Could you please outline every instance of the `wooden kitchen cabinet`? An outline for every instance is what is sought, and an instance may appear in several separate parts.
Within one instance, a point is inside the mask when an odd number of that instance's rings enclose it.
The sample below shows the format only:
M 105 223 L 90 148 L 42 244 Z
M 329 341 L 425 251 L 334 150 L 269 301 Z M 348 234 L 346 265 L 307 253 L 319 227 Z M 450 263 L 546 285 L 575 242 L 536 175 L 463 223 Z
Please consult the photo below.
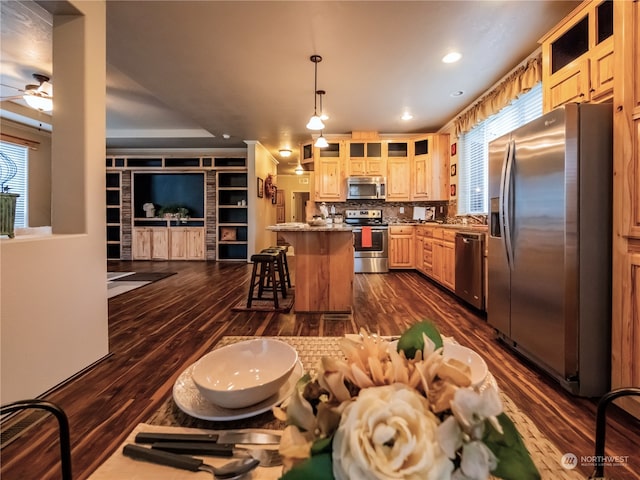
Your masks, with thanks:
M 415 249 L 414 258 L 414 268 L 423 273 L 424 273 L 424 227 L 417 225 L 419 226 L 414 227 L 414 251 Z
M 386 201 L 409 201 L 411 198 L 411 184 L 412 174 L 410 153 L 409 151 L 410 145 L 408 141 L 389 141 L 386 146 L 387 160 L 387 188 Z
M 432 277 L 440 283 L 451 290 L 455 290 L 455 237 L 456 231 L 452 229 L 435 228 L 433 232 L 433 238 Z
M 414 248 L 414 226 L 410 225 L 401 226 L 395 225 L 389 226 L 389 268 L 414 268 L 414 259 L 415 253 Z
M 424 228 L 423 255 L 423 273 L 429 276 L 433 275 L 433 228 Z
M 172 227 L 170 230 L 170 243 L 169 258 L 172 260 L 205 260 L 205 240 L 204 229 L 199 227 Z
M 449 200 L 448 182 L 449 178 L 449 134 L 435 134 L 416 137 L 411 140 L 411 200 L 417 201 L 434 200 Z
M 315 164 L 315 190 L 313 200 L 317 202 L 326 201 L 334 202 L 346 200 L 346 170 L 344 166 L 344 141 L 329 143 L 329 147 L 321 149 L 314 147 Z
M 443 284 L 451 290 L 455 290 L 455 241 L 444 241 L 442 245 L 443 249 L 443 279 L 442 277 Z
M 433 194 L 432 187 L 432 135 L 427 136 L 412 140 L 413 144 L 412 181 L 411 199 L 415 200 L 430 200 Z
M 132 249 L 132 254 L 133 260 L 169 260 L 169 233 L 167 227 L 135 227 L 132 232 L 133 236 Z
M 205 260 L 205 238 L 204 227 L 133 227 L 132 260 Z
M 612 331 L 611 388 L 616 388 L 640 385 L 640 296 L 640 216 L 640 2 L 623 0 L 614 2 L 615 54 L 615 70 L 613 134 L 614 151 L 613 202 L 613 230 Z M 617 399 L 616 404 L 640 419 L 640 401 L 636 396 Z
M 411 196 L 411 167 L 409 157 L 398 157 L 396 158 L 388 158 L 387 165 L 387 188 L 386 201 L 409 201 Z
M 431 277 L 433 274 L 433 228 L 423 225 L 419 225 L 415 227 L 415 259 L 415 268 L 422 273 Z
M 613 0 L 586 0 L 554 29 L 541 39 L 542 49 L 543 107 L 545 113 L 561 105 L 571 102 L 591 102 L 598 103 L 611 100 L 613 96 L 614 70 L 614 41 Z
M 313 165 L 314 159 L 314 147 L 313 142 L 309 142 L 301 145 L 300 148 L 300 164 L 307 164 L 312 163 Z
M 386 160 L 382 152 L 382 141 L 369 142 L 357 141 L 352 141 L 347 144 L 348 152 L 348 176 L 386 176 Z

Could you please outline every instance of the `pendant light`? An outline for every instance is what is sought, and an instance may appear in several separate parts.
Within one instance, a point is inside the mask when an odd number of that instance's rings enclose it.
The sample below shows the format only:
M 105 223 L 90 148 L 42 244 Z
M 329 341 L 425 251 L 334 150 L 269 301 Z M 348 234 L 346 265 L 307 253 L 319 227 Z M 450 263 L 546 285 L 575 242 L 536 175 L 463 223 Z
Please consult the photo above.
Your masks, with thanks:
M 326 139 L 322 134 L 322 131 L 320 135 L 318 138 L 317 138 L 315 143 L 314 146 L 320 148 L 324 148 L 328 147 L 328 143 Z
M 309 58 L 314 64 L 314 69 L 315 73 L 314 78 L 314 113 L 307 124 L 306 127 L 311 130 L 321 130 L 324 128 L 324 124 L 321 119 L 317 114 L 317 66 L 320 61 L 322 61 L 322 57 L 319 55 L 313 55 Z
M 294 171 L 296 175 L 301 175 L 304 173 L 304 169 L 301 164 L 299 160 L 298 161 L 298 165 L 296 166 Z
M 321 129 L 320 134 L 320 135 L 317 139 L 314 145 L 316 147 L 320 148 L 324 148 L 328 147 L 328 143 L 326 139 L 323 135 L 323 131 Z M 322 99 L 323 95 L 327 92 L 323 90 L 317 90 L 316 93 L 320 98 L 320 118 L 322 117 L 323 113 L 323 106 Z

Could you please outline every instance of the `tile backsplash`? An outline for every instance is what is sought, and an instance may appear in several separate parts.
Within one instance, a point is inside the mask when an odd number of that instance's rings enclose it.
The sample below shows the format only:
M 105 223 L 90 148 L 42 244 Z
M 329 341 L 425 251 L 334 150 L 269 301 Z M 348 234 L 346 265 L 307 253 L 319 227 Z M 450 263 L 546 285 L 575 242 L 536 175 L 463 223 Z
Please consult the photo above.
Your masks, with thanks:
M 390 222 L 395 221 L 407 221 L 413 219 L 413 215 L 414 207 L 434 207 L 435 211 L 435 219 L 445 221 L 448 215 L 449 209 L 448 202 L 444 201 L 436 202 L 388 202 L 375 200 L 367 202 L 365 201 L 329 202 L 325 202 L 328 208 L 335 207 L 337 213 L 343 213 L 348 209 L 382 209 L 384 219 Z M 320 215 L 320 202 L 315 202 L 315 209 L 309 216 Z
M 423 202 L 389 202 L 377 200 L 367 202 L 363 201 L 331 202 L 325 202 L 328 208 L 335 207 L 336 213 L 343 214 L 346 209 L 383 209 L 383 218 L 388 222 L 412 221 L 415 207 L 433 207 L 436 221 L 452 224 L 468 222 L 470 224 L 487 224 L 487 215 L 457 215 L 457 205 L 455 201 L 451 202 L 445 201 Z M 308 214 L 308 221 L 315 215 L 320 215 L 320 206 L 321 202 L 316 202 Z

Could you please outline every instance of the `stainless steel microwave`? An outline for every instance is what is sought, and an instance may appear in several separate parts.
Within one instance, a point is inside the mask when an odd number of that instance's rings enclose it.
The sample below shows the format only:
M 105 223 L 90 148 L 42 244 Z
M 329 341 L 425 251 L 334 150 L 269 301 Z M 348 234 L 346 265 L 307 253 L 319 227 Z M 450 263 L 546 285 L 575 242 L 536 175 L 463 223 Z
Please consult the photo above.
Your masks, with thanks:
M 347 177 L 347 200 L 361 200 L 382 199 L 386 199 L 386 180 L 384 177 L 362 176 Z

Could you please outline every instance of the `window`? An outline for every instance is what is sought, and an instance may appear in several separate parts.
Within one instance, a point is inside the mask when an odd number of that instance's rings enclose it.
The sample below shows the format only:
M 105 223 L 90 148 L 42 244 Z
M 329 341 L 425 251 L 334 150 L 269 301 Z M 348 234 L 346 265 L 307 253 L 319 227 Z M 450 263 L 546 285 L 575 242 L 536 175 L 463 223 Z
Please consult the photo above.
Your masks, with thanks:
M 16 172 L 15 176 L 3 185 L 8 193 L 18 194 L 14 227 L 19 228 L 28 226 L 27 205 L 28 198 L 27 194 L 28 176 L 28 149 L 16 144 L 0 141 L 0 153 L 10 161 L 8 162 L 3 158 L 0 164 L 2 167 L 1 175 L 3 182 L 9 173 L 5 163 L 9 163 L 12 169 L 15 163 Z
M 540 82 L 528 92 L 522 95 L 496 114 L 488 118 L 463 135 L 460 142 L 460 176 L 458 208 L 458 214 L 487 214 L 488 210 L 487 199 L 488 177 L 488 146 L 489 142 L 542 115 L 542 86 Z

